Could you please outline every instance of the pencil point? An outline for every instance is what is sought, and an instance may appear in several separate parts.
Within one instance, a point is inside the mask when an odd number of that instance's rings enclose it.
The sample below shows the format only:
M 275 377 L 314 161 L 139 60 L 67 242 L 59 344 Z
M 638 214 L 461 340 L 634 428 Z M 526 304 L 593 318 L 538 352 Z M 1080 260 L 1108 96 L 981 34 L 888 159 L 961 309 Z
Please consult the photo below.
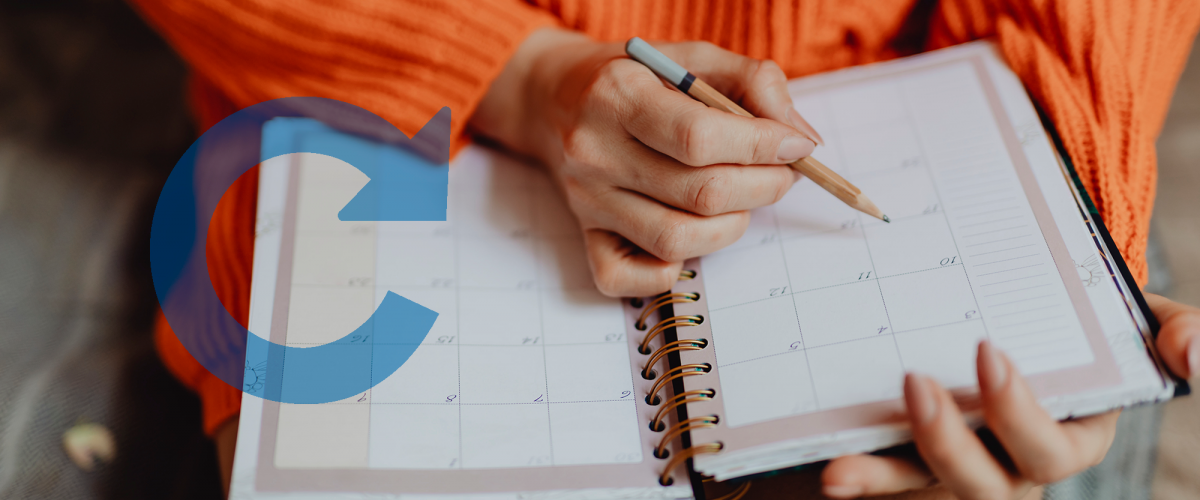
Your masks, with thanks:
M 890 220 L 888 216 L 883 214 L 882 219 L 885 223 L 890 223 Z

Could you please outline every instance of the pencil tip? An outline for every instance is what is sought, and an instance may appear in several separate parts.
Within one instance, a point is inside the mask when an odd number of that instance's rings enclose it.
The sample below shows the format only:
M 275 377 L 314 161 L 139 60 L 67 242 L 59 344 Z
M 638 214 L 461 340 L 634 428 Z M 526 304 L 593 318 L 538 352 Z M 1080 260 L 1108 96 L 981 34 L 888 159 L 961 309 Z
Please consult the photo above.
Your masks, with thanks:
M 890 223 L 890 220 L 888 216 L 883 214 L 882 219 L 885 223 Z

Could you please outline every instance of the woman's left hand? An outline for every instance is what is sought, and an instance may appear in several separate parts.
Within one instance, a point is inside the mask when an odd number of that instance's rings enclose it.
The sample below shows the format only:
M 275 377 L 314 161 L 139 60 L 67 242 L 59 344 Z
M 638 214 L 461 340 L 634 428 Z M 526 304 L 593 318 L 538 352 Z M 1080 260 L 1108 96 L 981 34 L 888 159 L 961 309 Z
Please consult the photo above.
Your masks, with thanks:
M 948 391 L 929 377 L 910 373 L 905 380 L 905 399 L 920 460 L 874 455 L 855 455 L 834 459 L 822 473 L 823 493 L 836 499 L 890 494 L 922 489 L 963 500 L 1019 499 L 1036 486 L 1062 480 L 1102 461 L 1114 437 L 1119 410 L 1095 416 L 1058 422 L 1043 409 L 1020 373 L 1005 355 L 985 341 L 979 345 L 977 371 L 985 421 L 1008 457 L 1000 458 L 990 453 L 982 440 L 965 424 L 962 413 Z M 1200 310 L 1149 294 L 1146 299 L 1162 326 L 1156 343 L 1167 366 L 1183 379 L 1200 374 Z

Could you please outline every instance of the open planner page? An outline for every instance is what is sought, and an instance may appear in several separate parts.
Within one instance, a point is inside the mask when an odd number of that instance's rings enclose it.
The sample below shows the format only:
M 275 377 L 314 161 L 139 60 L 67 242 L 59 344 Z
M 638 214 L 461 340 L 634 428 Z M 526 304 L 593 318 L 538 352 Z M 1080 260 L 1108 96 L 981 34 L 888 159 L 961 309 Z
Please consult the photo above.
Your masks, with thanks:
M 646 382 L 635 376 L 626 328 L 631 323 L 618 300 L 599 295 L 592 282 L 578 227 L 547 178 L 540 172 L 496 152 L 470 145 L 451 165 L 447 222 L 341 222 L 336 214 L 368 181 L 355 167 L 328 156 L 300 153 L 277 157 L 262 164 L 250 329 L 292 347 L 330 343 L 363 324 L 390 290 L 440 314 L 424 341 L 399 370 L 364 393 L 342 401 L 314 405 L 282 404 L 244 395 L 231 498 L 376 498 L 515 498 L 537 492 L 538 498 L 691 498 L 686 480 L 666 489 L 657 483 L 660 461 L 650 457 L 654 440 L 636 401 Z M 404 151 L 342 135 L 309 120 L 277 119 L 264 128 L 264 150 L 271 141 L 355 141 L 382 162 L 403 161 Z M 365 336 L 353 339 L 377 350 L 389 348 Z
M 907 439 L 903 424 L 902 384 L 906 371 L 925 372 L 959 393 L 968 410 L 974 405 L 976 348 L 981 339 L 989 339 L 1012 358 L 1050 411 L 1061 417 L 1170 396 L 1172 388 L 1142 344 L 1146 326 L 1105 248 L 1096 237 L 1022 87 L 988 43 L 977 43 L 898 61 L 793 81 L 790 88 L 798 110 L 825 138 L 813 155 L 863 190 L 892 219 L 889 225 L 847 207 L 810 181 L 800 180 L 779 204 L 753 211 L 749 230 L 736 244 L 688 264 L 698 275 L 674 290 L 701 294 L 696 303 L 676 305 L 675 314 L 705 314 L 703 325 L 679 329 L 679 339 L 710 335 L 713 348 L 681 354 L 682 363 L 712 363 L 713 373 L 683 381 L 687 390 L 716 388 L 715 399 L 688 404 L 689 416 L 720 415 L 717 428 L 692 431 L 692 443 L 723 442 L 723 452 L 697 458 L 696 470 L 724 479 L 891 445 Z

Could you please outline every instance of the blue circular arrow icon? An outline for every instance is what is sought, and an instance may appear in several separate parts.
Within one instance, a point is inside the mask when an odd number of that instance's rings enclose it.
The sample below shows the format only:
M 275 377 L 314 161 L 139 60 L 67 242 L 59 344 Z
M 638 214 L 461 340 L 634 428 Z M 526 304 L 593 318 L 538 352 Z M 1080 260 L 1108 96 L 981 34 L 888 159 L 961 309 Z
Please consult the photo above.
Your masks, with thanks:
M 199 363 L 227 384 L 271 401 L 312 404 L 332 402 L 360 394 L 394 373 L 416 350 L 437 320 L 437 313 L 390 291 L 367 321 L 338 340 L 314 348 L 279 345 L 248 331 L 229 314 L 217 296 L 208 274 L 205 243 L 211 217 L 222 196 L 239 177 L 259 162 L 290 153 L 315 153 L 337 158 L 361 170 L 370 180 L 338 214 L 342 221 L 446 221 L 451 110 L 443 108 L 412 139 L 370 111 L 335 100 L 312 97 L 291 97 L 264 102 L 236 112 L 205 132 L 187 151 L 173 169 L 159 197 L 152 224 L 150 250 L 153 281 L 165 318 L 182 344 Z M 331 128 L 362 139 L 302 141 L 263 141 L 265 127 L 272 137 L 285 137 L 294 132 L 327 130 Z M 377 144 L 389 144 L 397 154 L 381 155 L 374 151 Z

